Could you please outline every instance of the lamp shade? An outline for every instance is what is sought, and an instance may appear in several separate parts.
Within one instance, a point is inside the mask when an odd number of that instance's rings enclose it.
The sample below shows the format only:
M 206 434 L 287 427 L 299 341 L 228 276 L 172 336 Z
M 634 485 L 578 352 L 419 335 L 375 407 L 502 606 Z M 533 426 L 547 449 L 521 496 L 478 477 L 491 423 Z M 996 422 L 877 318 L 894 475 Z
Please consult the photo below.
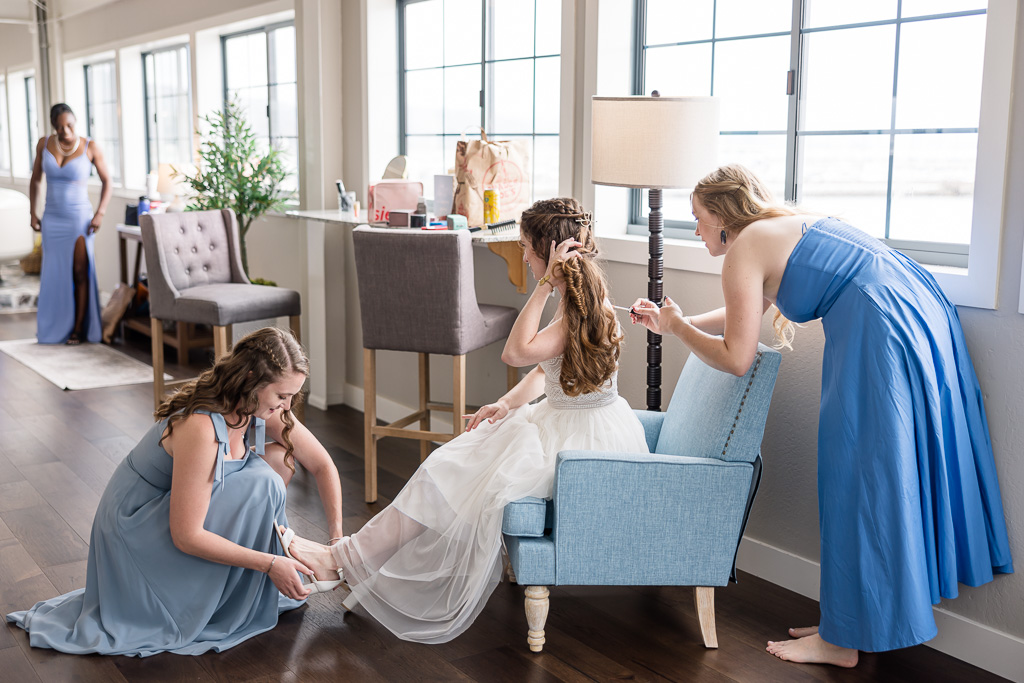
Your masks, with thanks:
M 691 188 L 717 165 L 719 129 L 719 100 L 714 97 L 596 97 L 592 97 L 592 154 L 591 181 L 596 184 L 640 188 Z
M 158 167 L 158 174 L 157 191 L 161 194 L 174 194 L 178 188 L 179 180 L 174 177 L 174 170 L 171 164 L 165 163 L 160 163 Z

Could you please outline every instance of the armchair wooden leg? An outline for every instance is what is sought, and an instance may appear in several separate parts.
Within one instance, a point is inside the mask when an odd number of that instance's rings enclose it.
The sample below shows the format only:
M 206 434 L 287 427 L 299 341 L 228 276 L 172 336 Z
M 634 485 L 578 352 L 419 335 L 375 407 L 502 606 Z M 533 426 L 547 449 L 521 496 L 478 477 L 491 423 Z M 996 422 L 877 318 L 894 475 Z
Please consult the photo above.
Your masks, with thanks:
M 430 431 L 431 414 L 428 408 L 430 393 L 430 383 L 429 354 L 425 353 L 419 353 L 419 408 L 424 414 L 419 423 L 420 430 L 425 431 Z M 420 458 L 422 463 L 427 458 L 430 452 L 430 442 L 426 440 L 420 440 Z
M 162 402 L 165 394 L 164 377 L 164 350 L 163 327 L 162 321 L 154 317 L 151 317 L 151 337 L 152 361 L 154 376 L 153 386 L 154 390 L 154 409 L 158 408 Z
M 718 648 L 714 608 L 714 587 L 695 587 L 694 591 L 695 601 L 702 637 L 706 648 Z
M 511 366 L 507 366 L 507 390 L 510 391 L 518 384 L 519 380 L 519 369 L 515 367 Z
M 377 458 L 376 441 L 373 430 L 376 425 L 375 361 L 375 350 L 364 348 L 364 453 L 365 475 L 365 501 L 370 504 L 377 500 Z
M 301 325 L 300 316 L 289 316 L 289 327 L 294 337 L 297 342 L 301 343 Z
M 528 625 L 528 644 L 532 652 L 541 652 L 546 641 L 544 628 L 549 610 L 549 590 L 542 586 L 531 586 L 526 588 L 525 595 L 525 608 Z
M 213 332 L 215 352 L 214 363 L 216 362 L 230 351 L 228 336 L 229 328 L 225 326 L 213 326 Z

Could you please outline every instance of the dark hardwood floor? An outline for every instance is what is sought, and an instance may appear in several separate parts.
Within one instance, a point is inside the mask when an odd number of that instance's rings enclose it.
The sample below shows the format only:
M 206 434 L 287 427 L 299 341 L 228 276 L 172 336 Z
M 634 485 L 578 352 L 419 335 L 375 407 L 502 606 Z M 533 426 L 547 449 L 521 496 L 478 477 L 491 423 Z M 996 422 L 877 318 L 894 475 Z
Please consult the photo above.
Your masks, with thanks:
M 277 627 L 226 652 L 187 657 L 166 654 L 147 658 L 75 656 L 29 647 L 25 632 L 9 624 L 0 631 L 0 681 L 104 681 L 578 681 L 595 680 L 692 681 L 993 681 L 1002 679 L 923 646 L 890 653 L 863 655 L 856 670 L 784 663 L 763 651 L 766 640 L 786 638 L 786 627 L 817 623 L 817 603 L 744 573 L 739 583 L 716 591 L 719 650 L 704 649 L 694 611 L 692 588 L 553 587 L 544 653 L 528 652 L 522 587 L 503 582 L 469 631 L 448 644 L 429 646 L 399 641 L 360 609 L 346 615 L 334 595 L 316 596 L 305 607 L 283 615 Z M 36 602 L 85 585 L 89 533 L 96 506 L 110 473 L 151 424 L 151 384 L 66 393 L 0 352 L 0 614 L 27 608 Z M 330 451 L 342 476 L 347 534 L 355 531 L 394 496 L 419 462 L 416 444 L 392 439 L 381 442 L 380 502 L 371 506 L 363 503 L 362 413 L 336 405 L 326 412 L 306 407 L 306 423 Z M 288 490 L 289 519 L 300 534 L 324 539 L 325 521 L 313 480 L 300 471 Z M 0 315 L 0 340 L 34 337 L 33 314 Z M 148 340 L 138 336 L 117 347 L 148 362 Z M 186 368 L 169 364 L 171 374 L 187 376 Z

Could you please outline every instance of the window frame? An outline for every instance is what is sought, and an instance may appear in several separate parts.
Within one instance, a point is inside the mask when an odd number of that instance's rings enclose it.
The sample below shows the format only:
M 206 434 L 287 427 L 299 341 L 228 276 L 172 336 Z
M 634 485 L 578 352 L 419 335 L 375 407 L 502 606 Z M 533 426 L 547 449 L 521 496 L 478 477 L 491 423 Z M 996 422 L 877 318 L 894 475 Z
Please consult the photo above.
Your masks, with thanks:
M 26 124 L 29 154 L 28 154 L 30 174 L 34 166 L 36 145 L 39 137 L 38 130 L 38 122 L 35 109 L 36 111 L 37 106 L 35 100 L 36 89 L 35 84 L 35 75 L 32 73 L 23 77 L 23 86 L 25 90 L 26 112 Z M 33 136 L 33 128 L 37 130 Z
M 535 65 L 537 60 L 556 57 L 563 63 L 565 58 L 562 44 L 556 54 L 533 54 L 529 56 L 498 59 L 488 59 L 488 52 L 490 0 L 479 0 L 481 7 L 481 48 L 479 61 L 454 64 L 443 64 L 429 68 L 443 71 L 448 68 L 472 66 L 479 63 L 481 84 L 479 93 L 480 111 L 479 127 L 491 135 L 488 125 L 489 111 L 492 111 L 493 95 L 488 86 L 488 68 L 492 65 L 506 62 L 531 60 Z M 405 10 L 407 6 L 430 0 L 396 0 L 397 15 L 398 67 L 398 150 L 400 155 L 406 155 L 407 151 L 406 88 L 406 62 L 405 41 L 406 37 L 405 22 Z M 555 133 L 536 133 L 536 66 L 534 68 L 534 79 L 532 88 L 533 118 L 532 133 L 506 133 L 496 130 L 495 135 L 507 135 L 531 140 L 531 150 L 536 150 L 533 141 L 537 138 L 549 138 L 560 139 L 563 135 L 561 128 Z M 411 135 L 424 137 L 439 138 L 452 137 L 457 134 L 444 132 L 442 122 L 442 131 L 438 133 L 417 133 Z M 532 181 L 535 177 L 536 154 L 531 151 L 531 193 L 536 186 Z M 536 28 L 537 0 L 532 0 L 534 16 L 534 53 L 536 52 Z M 561 148 L 558 155 L 560 177 L 563 171 Z
M 274 127 L 271 103 L 271 87 L 291 83 L 279 81 L 272 82 L 271 66 L 276 55 L 276 40 L 272 40 L 271 33 L 276 30 L 288 27 L 295 28 L 295 21 L 292 19 L 262 26 L 232 32 L 220 35 L 221 72 L 221 92 L 223 108 L 226 113 L 229 94 L 227 55 L 227 41 L 231 39 L 259 33 L 264 33 L 266 37 L 266 84 L 268 101 L 266 114 L 268 121 L 268 130 L 267 139 L 268 147 L 272 147 L 274 138 Z M 298 198 L 298 190 L 301 179 L 301 163 L 298 155 L 301 151 L 301 145 L 296 144 L 295 172 L 295 181 L 296 189 L 288 195 Z M 296 68 L 296 87 L 298 84 L 298 73 Z M 298 135 L 294 136 L 298 144 Z M 280 137 L 293 137 L 291 136 L 276 136 Z
M 5 72 L 0 71 L 0 147 L 0 176 L 11 176 L 13 169 L 13 163 L 10 146 L 10 124 L 8 110 L 9 109 L 7 87 L 8 79 Z
M 192 57 L 189 43 L 181 43 L 172 45 L 141 51 L 143 87 L 142 91 L 144 118 L 145 126 L 144 126 L 146 161 L 147 174 L 155 170 L 151 156 L 151 133 L 149 95 L 149 85 L 146 66 L 146 60 L 151 56 L 162 53 L 184 50 L 189 73 L 185 80 L 186 86 L 186 95 L 188 102 L 188 109 L 190 113 L 188 117 L 190 157 L 195 153 L 193 145 L 194 129 L 192 111 L 194 95 L 192 91 L 191 63 Z M 156 87 L 154 83 L 154 100 L 155 98 Z M 156 131 L 159 136 L 159 122 Z M 159 137 L 156 141 L 159 145 Z
M 792 0 L 792 17 L 790 29 L 790 72 L 791 85 L 786 134 L 785 202 L 794 202 L 799 200 L 799 147 L 801 137 L 832 134 L 837 131 L 799 131 L 799 111 L 805 86 L 803 76 L 806 71 L 803 35 L 853 28 L 895 24 L 897 33 L 894 69 L 898 69 L 899 61 L 898 43 L 900 27 L 905 24 L 959 17 L 985 15 L 987 28 L 992 27 L 988 16 L 992 8 L 968 10 L 819 27 L 802 28 L 802 19 L 806 4 L 805 0 Z M 974 129 L 897 129 L 893 118 L 888 129 L 839 131 L 842 135 L 873 134 L 889 136 L 890 142 L 886 188 L 886 217 L 885 236 L 879 239 L 924 264 L 944 267 L 963 268 L 968 266 L 971 243 L 966 244 L 896 239 L 889 238 L 892 197 L 893 155 L 892 143 L 896 135 L 932 133 L 956 134 L 966 132 L 980 135 L 982 120 Z M 644 75 L 646 63 L 646 14 L 647 0 L 634 0 L 632 95 L 644 95 Z M 641 216 L 644 209 L 642 190 L 634 189 L 629 194 L 627 235 L 647 235 L 647 220 Z M 664 218 L 664 237 L 694 241 L 696 222 Z M 716 43 L 786 35 L 786 32 L 776 32 L 692 41 L 685 43 Z M 976 166 L 975 199 L 977 195 L 979 162 Z M 896 96 L 894 92 L 892 112 L 894 118 L 896 107 Z M 983 77 L 988 65 L 987 60 L 983 66 Z M 726 131 L 725 135 L 744 133 Z M 711 86 L 714 95 L 714 80 L 712 76 Z
M 110 159 L 117 159 L 117 174 L 111 174 L 110 181 L 117 185 L 122 183 L 123 170 L 121 166 L 120 115 L 117 86 L 118 75 L 117 70 L 117 60 L 113 57 L 90 62 L 85 62 L 82 66 L 86 124 L 86 134 L 90 139 L 94 138 L 92 130 L 92 104 L 90 96 L 89 76 L 91 67 L 110 65 L 113 69 L 114 78 L 115 118 L 118 123 L 118 130 L 114 132 L 118 140 L 117 154 L 112 156 L 109 150 L 104 150 L 105 157 L 108 161 L 108 168 Z M 96 176 L 95 165 L 91 170 L 91 175 Z

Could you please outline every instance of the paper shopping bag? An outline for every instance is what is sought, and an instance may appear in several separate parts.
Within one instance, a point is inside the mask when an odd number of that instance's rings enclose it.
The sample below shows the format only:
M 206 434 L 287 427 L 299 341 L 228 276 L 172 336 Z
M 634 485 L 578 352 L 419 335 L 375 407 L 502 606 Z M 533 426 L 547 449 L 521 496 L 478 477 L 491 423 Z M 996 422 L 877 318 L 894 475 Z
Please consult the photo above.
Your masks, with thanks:
M 526 139 L 506 141 L 489 141 L 482 129 L 480 140 L 459 140 L 456 149 L 456 188 L 454 202 L 455 213 L 466 216 L 470 226 L 479 226 L 484 224 L 484 190 L 491 189 L 498 191 L 500 220 L 514 219 L 518 221 L 523 211 L 529 207 L 531 198 L 530 155 L 530 142 Z

